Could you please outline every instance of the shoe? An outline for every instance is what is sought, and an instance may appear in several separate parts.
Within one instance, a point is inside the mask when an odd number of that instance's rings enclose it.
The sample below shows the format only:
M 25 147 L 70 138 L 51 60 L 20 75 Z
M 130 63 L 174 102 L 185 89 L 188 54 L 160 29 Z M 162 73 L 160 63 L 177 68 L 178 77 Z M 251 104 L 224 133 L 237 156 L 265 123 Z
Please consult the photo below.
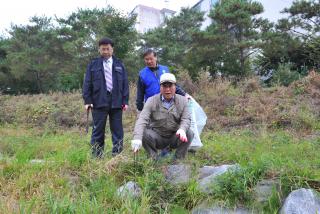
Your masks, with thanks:
M 163 150 L 162 148 L 160 155 L 159 156 L 163 158 L 169 156 L 170 154 L 170 152 L 168 148 L 164 148 Z
M 92 147 L 92 158 L 102 158 L 104 153 L 104 147 L 97 146 L 99 145 L 97 144 L 93 146 Z
M 112 152 L 111 156 L 112 154 L 112 157 L 118 156 L 117 155 L 121 153 L 116 152 Z

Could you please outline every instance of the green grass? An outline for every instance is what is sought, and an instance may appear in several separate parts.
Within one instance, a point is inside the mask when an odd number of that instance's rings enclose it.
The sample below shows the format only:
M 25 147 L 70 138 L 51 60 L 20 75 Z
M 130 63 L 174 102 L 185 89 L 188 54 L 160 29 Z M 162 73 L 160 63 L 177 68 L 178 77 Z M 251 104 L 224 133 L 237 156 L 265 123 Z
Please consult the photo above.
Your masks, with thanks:
M 1 126 L 0 131 L 1 138 L 0 150 L 0 213 L 148 213 L 187 213 L 195 207 L 205 201 L 219 202 L 228 205 L 240 204 L 259 209 L 265 213 L 276 213 L 281 205 L 280 201 L 293 189 L 301 187 L 311 187 L 319 190 L 320 186 L 316 181 L 320 180 L 320 137 L 309 139 L 300 139 L 287 132 L 278 130 L 271 133 L 263 130 L 259 132 L 253 132 L 249 130 L 243 130 L 226 133 L 211 133 L 207 132 L 202 135 L 204 147 L 194 155 L 190 154 L 185 162 L 190 164 L 194 170 L 205 165 L 216 165 L 237 163 L 241 166 L 241 170 L 223 175 L 214 187 L 214 194 L 209 196 L 200 192 L 197 187 L 195 178 L 187 184 L 176 186 L 172 186 L 166 182 L 161 170 L 162 165 L 167 163 L 156 164 L 147 159 L 144 150 L 139 154 L 135 169 L 129 143 L 130 136 L 126 136 L 125 143 L 125 150 L 121 159 L 117 160 L 115 167 L 110 169 L 111 156 L 107 155 L 103 160 L 95 160 L 90 157 L 89 135 L 82 135 L 77 131 L 58 131 L 54 132 L 13 126 Z M 260 180 L 267 178 L 279 179 L 282 192 L 274 191 L 267 204 L 258 205 L 254 202 L 253 187 Z M 119 198 L 116 194 L 116 190 L 127 181 L 136 179 L 142 189 L 142 196 L 138 199 L 129 198 L 125 199 Z M 107 139 L 106 152 L 111 151 L 111 141 Z M 29 163 L 35 159 L 42 159 L 45 163 Z

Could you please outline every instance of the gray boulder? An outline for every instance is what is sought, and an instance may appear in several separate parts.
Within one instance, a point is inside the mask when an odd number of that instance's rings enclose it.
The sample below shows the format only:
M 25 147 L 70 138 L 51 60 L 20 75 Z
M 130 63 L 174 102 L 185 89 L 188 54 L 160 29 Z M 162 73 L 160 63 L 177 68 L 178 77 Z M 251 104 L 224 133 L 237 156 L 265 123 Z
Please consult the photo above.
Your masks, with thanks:
M 249 214 L 254 213 L 244 208 L 236 208 L 232 209 L 216 206 L 217 207 L 205 208 L 196 208 L 192 210 L 192 214 Z
M 203 166 L 201 169 L 200 167 L 198 171 L 199 175 L 198 178 L 199 176 L 199 180 L 200 179 L 207 177 L 216 172 L 216 170 L 217 170 L 215 166 Z
M 220 165 L 222 166 L 212 167 L 206 167 L 208 166 L 199 169 L 199 177 L 201 178 L 198 182 L 198 184 L 199 190 L 205 193 L 210 193 L 212 192 L 211 188 L 210 188 L 215 181 L 216 177 L 225 173 L 229 171 L 230 170 L 235 170 L 239 169 L 239 165 Z
M 34 159 L 30 160 L 30 163 L 33 164 L 42 164 L 46 163 L 46 161 L 41 159 Z
M 280 213 L 283 214 L 313 214 L 320 213 L 320 199 L 319 194 L 315 191 L 311 189 L 308 189 L 302 188 L 291 192 L 287 198 L 286 199 L 281 209 Z
M 180 184 L 188 183 L 190 181 L 191 177 L 191 168 L 189 165 L 179 164 L 177 165 L 171 165 L 167 166 L 164 173 L 165 175 L 166 180 L 170 183 L 175 185 Z
M 131 181 L 128 182 L 122 186 L 118 188 L 117 193 L 118 196 L 124 198 L 131 197 L 136 198 L 140 197 L 141 193 L 141 188 L 135 182 Z

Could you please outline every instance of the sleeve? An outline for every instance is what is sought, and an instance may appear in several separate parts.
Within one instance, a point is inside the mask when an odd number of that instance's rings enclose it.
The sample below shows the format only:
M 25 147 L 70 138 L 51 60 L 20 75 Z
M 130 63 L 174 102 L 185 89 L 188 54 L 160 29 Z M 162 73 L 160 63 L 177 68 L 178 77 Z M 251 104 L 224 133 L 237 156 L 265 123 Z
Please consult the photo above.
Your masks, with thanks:
M 189 131 L 189 129 L 191 125 L 191 114 L 190 110 L 188 106 L 188 102 L 187 100 L 183 100 L 183 107 L 181 119 L 180 126 L 179 128 L 184 130 L 186 133 L 188 129 Z
M 93 85 L 92 80 L 91 67 L 92 63 L 91 63 L 89 64 L 88 64 L 84 79 L 82 93 L 84 101 L 84 104 L 93 104 L 92 97 L 92 89 Z
M 129 101 L 129 88 L 128 77 L 127 72 L 123 64 L 122 63 L 123 71 L 124 71 L 123 74 L 123 95 L 122 93 L 123 99 L 122 104 L 128 105 Z
M 151 98 L 149 99 L 148 99 L 146 103 L 139 116 L 138 120 L 137 120 L 134 128 L 133 137 L 134 140 L 142 140 L 143 136 L 143 133 L 145 128 L 149 122 L 151 113 L 152 111 L 152 107 L 153 99 Z
M 145 86 L 139 74 L 139 78 L 137 84 L 137 88 L 136 105 L 137 108 L 140 112 L 143 109 L 144 105 L 144 100 Z

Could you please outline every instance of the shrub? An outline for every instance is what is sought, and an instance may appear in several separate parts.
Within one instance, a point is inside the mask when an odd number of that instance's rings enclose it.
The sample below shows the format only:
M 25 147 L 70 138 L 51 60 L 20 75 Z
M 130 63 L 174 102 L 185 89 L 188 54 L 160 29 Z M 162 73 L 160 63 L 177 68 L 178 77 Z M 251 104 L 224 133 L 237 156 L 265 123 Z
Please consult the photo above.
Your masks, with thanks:
M 301 78 L 301 76 L 299 72 L 295 70 L 291 70 L 291 64 L 289 63 L 285 63 L 287 64 L 280 64 L 277 70 L 273 73 L 272 78 L 272 84 L 275 85 L 279 85 L 288 86 L 293 82 Z

